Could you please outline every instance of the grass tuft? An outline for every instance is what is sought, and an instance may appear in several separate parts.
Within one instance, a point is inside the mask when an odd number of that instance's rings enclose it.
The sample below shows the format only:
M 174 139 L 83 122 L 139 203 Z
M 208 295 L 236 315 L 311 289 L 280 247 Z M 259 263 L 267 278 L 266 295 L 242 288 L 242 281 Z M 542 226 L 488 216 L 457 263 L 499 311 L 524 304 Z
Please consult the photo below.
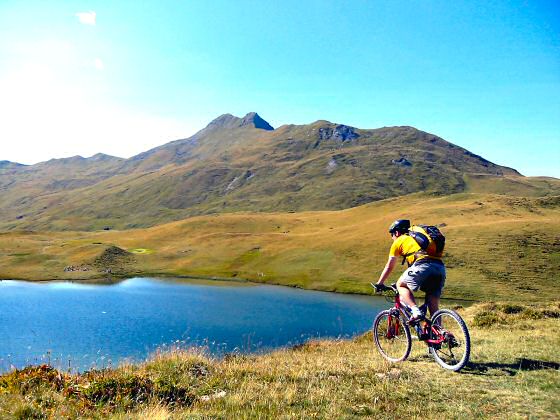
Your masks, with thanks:
M 547 305 L 541 305 L 537 306 L 513 304 L 508 303 L 504 304 L 491 303 L 482 305 L 479 308 L 473 319 L 473 325 L 480 327 L 490 327 L 496 325 L 507 325 L 520 320 L 536 320 L 548 318 L 560 318 L 560 312 L 558 309 L 558 303 L 554 302 Z

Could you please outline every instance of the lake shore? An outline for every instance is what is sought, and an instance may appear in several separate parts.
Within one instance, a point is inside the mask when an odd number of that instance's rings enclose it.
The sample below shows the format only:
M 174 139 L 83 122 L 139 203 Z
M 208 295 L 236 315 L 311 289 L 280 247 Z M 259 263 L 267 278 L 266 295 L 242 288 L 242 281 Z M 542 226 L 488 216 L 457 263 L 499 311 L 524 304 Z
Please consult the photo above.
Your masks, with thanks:
M 369 292 L 331 290 L 327 289 L 306 289 L 299 285 L 276 283 L 272 281 L 265 282 L 234 277 L 200 276 L 163 274 L 159 273 L 150 273 L 149 275 L 121 276 L 82 278 L 78 279 L 72 278 L 42 279 L 26 279 L 0 278 L 0 282 L 5 281 L 20 281 L 38 283 L 61 282 L 75 282 L 77 283 L 102 285 L 113 284 L 129 279 L 138 277 L 154 279 L 196 281 L 208 282 L 213 284 L 222 282 L 224 284 L 231 283 L 253 285 L 265 285 L 286 287 L 298 289 L 330 293 L 337 293 L 347 295 L 370 296 L 375 294 L 373 289 Z M 441 302 L 463 303 L 467 306 L 481 301 L 481 300 L 441 296 Z M 418 292 L 419 299 L 423 300 L 423 292 Z
M 557 390 L 560 385 L 558 370 L 560 363 L 556 350 L 560 344 L 559 302 L 544 307 L 480 304 L 460 310 L 470 327 L 473 346 L 470 365 L 460 373 L 451 373 L 440 368 L 427 356 L 425 348 L 415 341 L 410 359 L 402 364 L 388 364 L 377 353 L 368 334 L 352 340 L 323 340 L 262 355 L 234 355 L 221 359 L 211 358 L 199 350 L 180 349 L 154 355 L 144 363 L 77 375 L 70 375 L 41 366 L 0 376 L 0 411 L 11 417 L 38 417 L 165 418 L 208 417 L 229 418 L 242 416 L 246 418 L 328 418 L 365 417 L 386 418 L 424 416 L 432 418 L 502 418 L 523 417 L 556 418 L 560 413 Z

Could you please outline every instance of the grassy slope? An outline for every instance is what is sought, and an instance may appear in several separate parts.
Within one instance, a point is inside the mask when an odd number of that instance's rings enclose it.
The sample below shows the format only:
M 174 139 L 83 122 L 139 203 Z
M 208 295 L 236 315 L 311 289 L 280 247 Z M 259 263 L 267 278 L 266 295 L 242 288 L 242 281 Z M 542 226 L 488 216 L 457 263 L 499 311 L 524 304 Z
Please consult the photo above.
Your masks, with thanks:
M 533 319 L 539 310 L 525 309 L 517 315 L 505 310 L 506 306 L 477 305 L 460 311 L 470 326 L 472 341 L 471 364 L 460 373 L 450 373 L 440 368 L 427 356 L 425 347 L 416 341 L 409 361 L 396 365 L 387 364 L 376 351 L 368 335 L 349 341 L 328 341 L 312 342 L 299 348 L 280 350 L 261 356 L 239 356 L 216 360 L 191 352 L 178 351 L 156 356 L 144 364 L 77 376 L 35 369 L 0 376 L 0 412 L 5 418 L 80 417 L 164 419 L 171 418 L 413 418 L 559 418 L 560 408 L 557 392 L 560 385 L 558 347 L 560 343 L 560 323 L 558 318 Z M 476 324 L 490 308 L 504 323 L 481 327 Z M 548 305 L 548 313 L 558 317 L 560 306 L 556 303 Z
M 547 300 L 558 296 L 560 252 L 559 197 L 541 198 L 520 198 L 483 194 L 464 193 L 442 197 L 431 197 L 418 194 L 379 202 L 341 211 L 290 213 L 242 213 L 195 217 L 146 229 L 100 232 L 42 232 L 32 233 L 12 232 L 0 234 L 0 278 L 34 279 L 91 278 L 102 276 L 107 267 L 116 275 L 142 275 L 157 274 L 229 277 L 322 290 L 364 293 L 370 293 L 369 281 L 376 279 L 385 262 L 390 242 L 386 229 L 393 219 L 404 217 L 420 222 L 445 225 L 443 229 L 448 239 L 446 260 L 448 268 L 447 297 L 477 299 Z M 137 250 L 132 259 L 109 261 L 97 267 L 92 263 L 109 245 L 115 245 L 130 251 Z M 88 265 L 90 271 L 64 272 L 64 266 Z
M 509 176 L 497 177 L 480 174 L 470 174 L 465 175 L 466 185 L 466 191 L 476 193 L 490 193 L 507 195 L 512 196 L 533 197 L 560 196 L 560 180 L 548 177 L 529 177 Z

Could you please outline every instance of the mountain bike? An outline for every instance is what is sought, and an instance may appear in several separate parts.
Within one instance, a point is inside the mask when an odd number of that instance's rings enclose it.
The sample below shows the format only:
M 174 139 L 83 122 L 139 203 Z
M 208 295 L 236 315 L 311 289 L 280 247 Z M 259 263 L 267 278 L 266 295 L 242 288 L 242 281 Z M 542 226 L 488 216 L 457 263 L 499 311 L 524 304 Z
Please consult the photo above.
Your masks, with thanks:
M 391 362 L 398 362 L 405 361 L 410 354 L 412 346 L 412 338 L 410 327 L 414 328 L 419 340 L 425 342 L 431 355 L 440 366 L 451 371 L 459 371 L 468 363 L 470 355 L 470 337 L 468 329 L 463 319 L 455 311 L 448 309 L 440 309 L 434 313 L 431 319 L 424 317 L 417 321 L 410 323 L 411 309 L 401 301 L 397 287 L 394 283 L 390 286 L 381 285 L 380 292 L 391 291 L 393 296 L 386 296 L 388 301 L 394 302 L 394 307 L 381 311 L 376 317 L 373 324 L 373 337 L 376 347 L 384 358 Z M 426 303 L 419 308 L 425 313 Z

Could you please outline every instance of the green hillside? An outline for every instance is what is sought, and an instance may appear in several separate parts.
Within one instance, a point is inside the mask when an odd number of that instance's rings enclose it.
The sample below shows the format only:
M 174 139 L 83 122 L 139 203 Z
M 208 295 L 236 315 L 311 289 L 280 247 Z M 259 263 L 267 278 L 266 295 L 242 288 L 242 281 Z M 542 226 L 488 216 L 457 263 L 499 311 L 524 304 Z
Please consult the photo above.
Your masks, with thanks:
M 31 166 L 0 164 L 0 230 L 30 229 L 41 230 L 77 230 L 124 229 L 151 226 L 195 215 L 241 211 L 284 211 L 337 210 L 417 192 L 442 195 L 466 191 L 510 194 L 510 184 L 515 184 L 518 195 L 546 196 L 560 193 L 560 181 L 555 179 L 542 180 L 523 177 L 514 170 L 494 164 L 436 136 L 410 127 L 390 127 L 368 130 L 322 121 L 306 125 L 285 125 L 274 130 L 254 112 L 241 119 L 227 114 L 218 118 L 192 137 L 172 142 L 128 159 L 99 155 L 86 159 L 79 157 L 54 160 Z

